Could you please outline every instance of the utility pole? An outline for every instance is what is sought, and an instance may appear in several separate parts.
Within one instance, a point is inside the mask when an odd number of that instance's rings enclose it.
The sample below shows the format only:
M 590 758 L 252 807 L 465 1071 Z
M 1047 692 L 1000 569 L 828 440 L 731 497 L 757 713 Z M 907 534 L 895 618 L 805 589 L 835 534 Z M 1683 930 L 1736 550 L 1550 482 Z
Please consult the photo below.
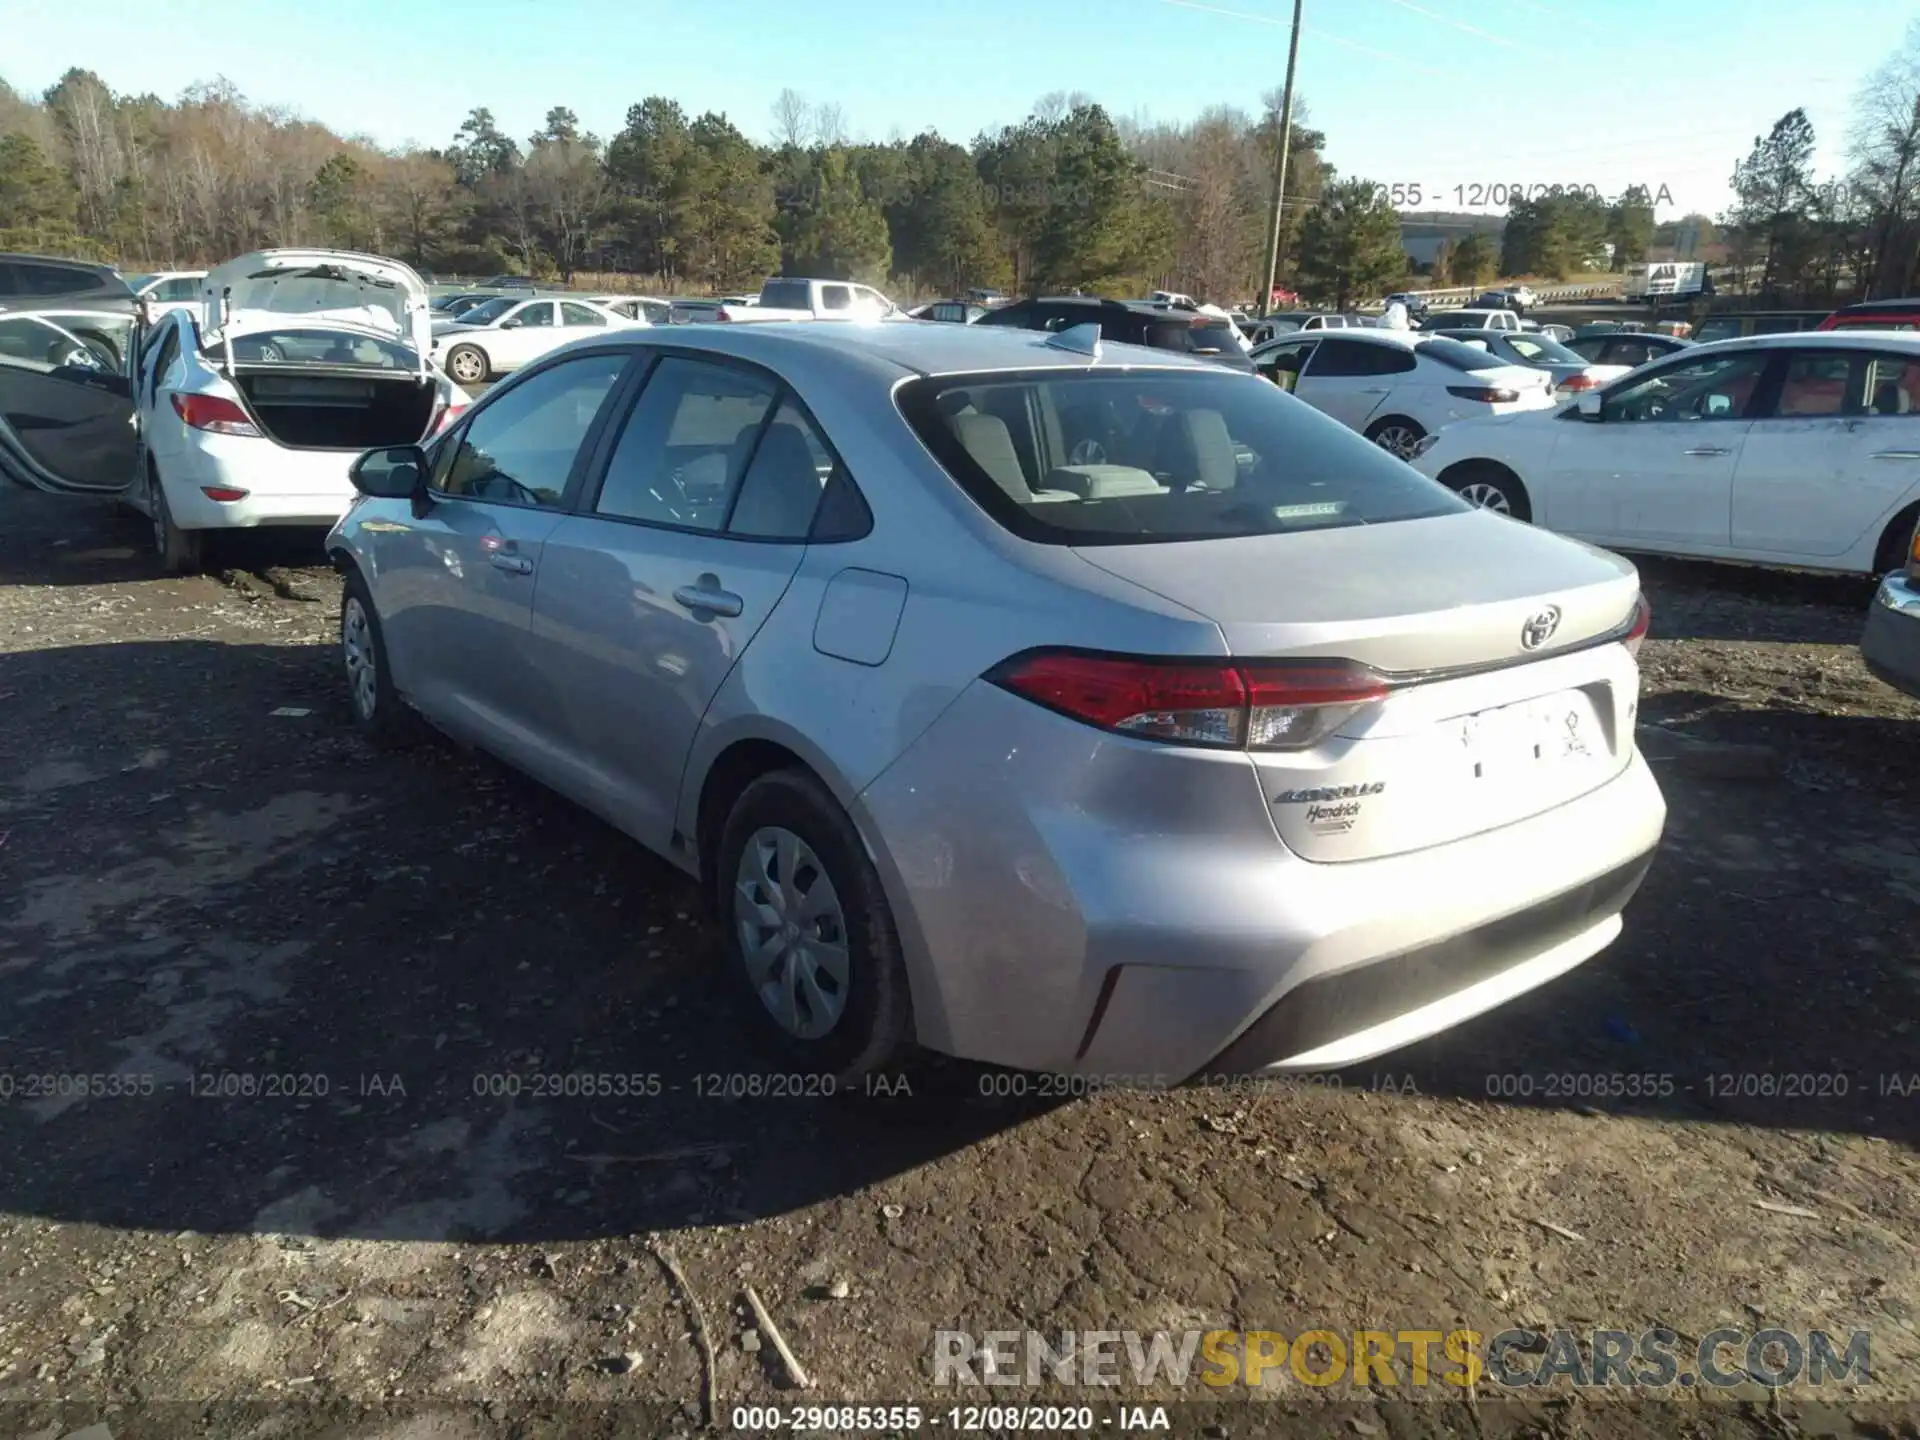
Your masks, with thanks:
M 1272 293 L 1276 284 L 1290 146 L 1295 74 L 1304 0 L 1294 0 L 1293 19 L 1279 121 L 1280 130 L 1273 193 L 1272 221 L 1265 286 L 1261 298 L 1261 316 L 1271 313 Z

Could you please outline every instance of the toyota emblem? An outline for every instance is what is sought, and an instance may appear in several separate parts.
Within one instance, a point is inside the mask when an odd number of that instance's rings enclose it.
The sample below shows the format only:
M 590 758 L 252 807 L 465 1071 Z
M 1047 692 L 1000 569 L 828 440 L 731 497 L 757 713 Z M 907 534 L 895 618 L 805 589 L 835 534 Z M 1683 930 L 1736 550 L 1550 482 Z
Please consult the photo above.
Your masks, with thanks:
M 1556 606 L 1548 605 L 1530 616 L 1522 626 L 1521 642 L 1524 649 L 1533 650 L 1540 648 L 1555 634 L 1561 618 L 1561 610 Z

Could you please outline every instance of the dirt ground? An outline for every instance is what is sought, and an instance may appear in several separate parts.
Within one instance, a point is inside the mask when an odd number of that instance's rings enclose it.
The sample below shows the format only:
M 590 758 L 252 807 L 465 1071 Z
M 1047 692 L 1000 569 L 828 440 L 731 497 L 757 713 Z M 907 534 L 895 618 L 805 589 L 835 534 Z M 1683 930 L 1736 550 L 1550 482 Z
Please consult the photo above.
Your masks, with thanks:
M 691 886 L 618 834 L 487 760 L 441 744 L 392 758 L 355 738 L 332 646 L 339 586 L 311 546 L 229 546 L 222 574 L 156 580 L 138 523 L 95 506 L 2 492 L 0 528 L 0 1435 L 208 1433 L 509 1434 L 694 1431 L 709 1393 L 722 1430 L 738 1404 L 1084 1401 L 1075 1390 L 936 1392 L 929 1367 L 934 1330 L 1669 1328 L 1691 1341 L 1721 1327 L 1871 1332 L 1873 1382 L 1854 1391 L 1605 1396 L 1283 1386 L 1257 1397 L 1161 1389 L 1175 1426 L 1210 1435 L 1920 1435 L 1920 1050 L 1913 1025 L 1920 993 L 1920 709 L 1868 677 L 1854 654 L 1868 586 L 1649 561 L 1643 737 L 1672 807 L 1667 843 L 1614 948 L 1558 983 L 1427 1044 L 1321 1083 L 1267 1089 L 1007 1099 L 1005 1077 L 928 1058 L 892 1077 L 898 1093 L 852 1100 L 728 1095 L 768 1068 L 735 1034 Z M 741 1295 L 752 1286 L 815 1386 L 796 1392 Z

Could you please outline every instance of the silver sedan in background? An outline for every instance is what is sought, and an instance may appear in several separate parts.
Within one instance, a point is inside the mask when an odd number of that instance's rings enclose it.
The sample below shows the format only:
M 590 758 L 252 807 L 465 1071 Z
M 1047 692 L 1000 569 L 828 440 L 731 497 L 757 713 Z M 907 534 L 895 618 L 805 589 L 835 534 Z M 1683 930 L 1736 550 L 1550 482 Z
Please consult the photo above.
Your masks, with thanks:
M 1169 352 L 1100 343 L 1093 325 L 1056 333 L 955 325 L 804 324 L 623 329 L 556 351 L 493 390 L 434 445 L 368 452 L 357 466 L 362 498 L 328 540 L 345 574 L 341 650 L 357 723 L 378 741 L 406 740 L 421 716 L 567 794 L 702 882 L 723 924 L 725 970 L 749 1023 L 796 1068 L 850 1079 L 910 1043 L 1001 1065 L 1172 1082 L 1205 1075 L 1341 1066 L 1407 1044 L 1557 977 L 1609 944 L 1661 838 L 1665 803 L 1633 741 L 1645 607 L 1634 568 L 1621 558 L 1479 510 L 1261 379 Z

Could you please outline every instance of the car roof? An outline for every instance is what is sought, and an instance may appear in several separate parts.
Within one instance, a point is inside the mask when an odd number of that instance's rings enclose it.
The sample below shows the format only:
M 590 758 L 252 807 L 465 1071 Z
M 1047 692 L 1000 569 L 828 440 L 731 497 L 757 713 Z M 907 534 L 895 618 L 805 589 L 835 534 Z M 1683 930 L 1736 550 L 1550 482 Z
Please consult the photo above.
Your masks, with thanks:
M 1172 313 L 1201 314 L 1182 306 L 1145 300 L 1118 300 L 1094 296 L 1066 296 L 1029 296 L 1027 303 L 1076 306 L 1112 310 L 1122 310 L 1139 315 L 1164 317 Z M 1225 320 L 1225 316 L 1207 316 L 1208 319 Z
M 1841 307 L 1832 313 L 1836 315 L 1844 315 L 1868 313 L 1911 313 L 1920 312 L 1920 298 L 1906 297 L 1856 303 Z
M 1695 343 L 1692 347 L 1703 351 L 1737 348 L 1858 348 L 1864 343 L 1876 348 L 1887 347 L 1920 353 L 1920 333 L 1879 331 L 1808 331 L 1780 332 L 1757 336 L 1731 337 L 1721 340 Z
M 702 328 L 696 341 L 678 329 L 635 329 L 604 340 L 597 336 L 579 343 L 680 346 L 731 355 L 784 371 L 784 367 L 834 368 L 888 385 L 907 377 L 998 371 L 1156 369 L 1236 373 L 1204 357 L 1104 341 L 1099 359 L 1050 343 L 1055 337 L 1046 332 L 1012 327 L 945 326 L 911 322 L 783 321 L 759 324 Z

